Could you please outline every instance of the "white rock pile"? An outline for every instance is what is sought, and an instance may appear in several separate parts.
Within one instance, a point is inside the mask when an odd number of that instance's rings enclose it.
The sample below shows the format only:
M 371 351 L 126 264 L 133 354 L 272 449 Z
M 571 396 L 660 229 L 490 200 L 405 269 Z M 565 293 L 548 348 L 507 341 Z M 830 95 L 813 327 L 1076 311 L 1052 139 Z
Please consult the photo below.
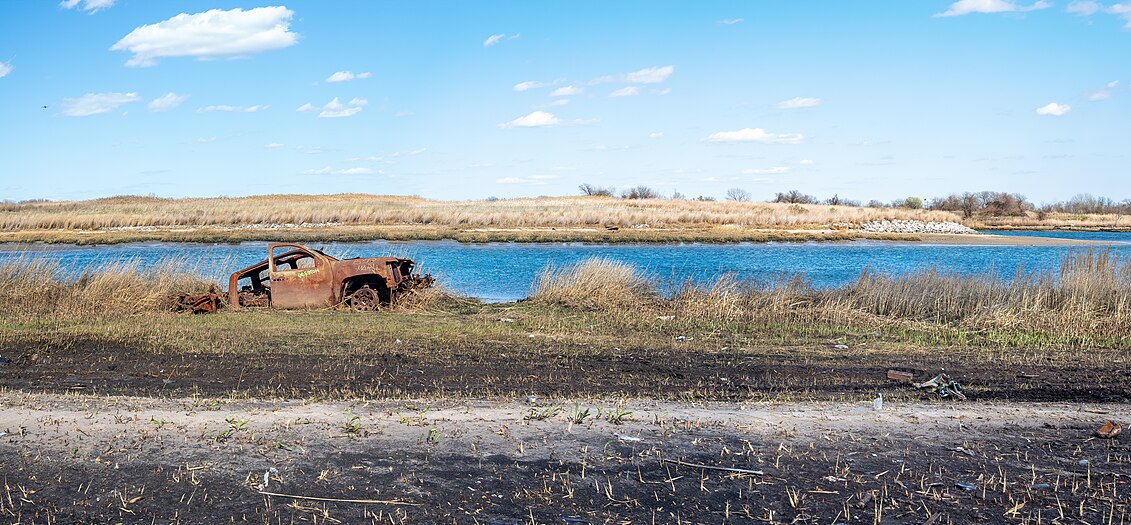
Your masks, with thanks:
M 873 221 L 861 224 L 860 230 L 869 233 L 913 233 L 924 234 L 929 233 L 952 234 L 977 234 L 977 231 L 958 223 L 950 221 L 933 221 L 929 222 L 920 220 L 884 220 L 880 221 Z

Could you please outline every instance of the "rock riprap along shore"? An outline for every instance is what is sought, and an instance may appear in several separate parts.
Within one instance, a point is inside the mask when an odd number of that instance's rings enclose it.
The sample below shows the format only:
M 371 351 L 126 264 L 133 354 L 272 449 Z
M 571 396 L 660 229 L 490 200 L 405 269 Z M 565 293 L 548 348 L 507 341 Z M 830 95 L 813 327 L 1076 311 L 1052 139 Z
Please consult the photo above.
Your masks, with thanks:
M 975 230 L 961 224 L 949 221 L 931 222 L 916 220 L 883 220 L 867 222 L 861 225 L 860 230 L 865 232 L 874 233 L 949 234 L 975 234 L 980 233 Z

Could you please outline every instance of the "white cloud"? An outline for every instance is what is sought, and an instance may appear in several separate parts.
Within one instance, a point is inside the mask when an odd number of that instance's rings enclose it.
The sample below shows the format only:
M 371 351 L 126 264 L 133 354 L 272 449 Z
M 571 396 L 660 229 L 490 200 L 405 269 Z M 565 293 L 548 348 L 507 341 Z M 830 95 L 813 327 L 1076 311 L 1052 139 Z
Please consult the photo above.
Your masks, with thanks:
M 647 84 L 661 83 L 667 80 L 674 72 L 674 64 L 660 67 L 652 67 L 625 74 L 604 76 L 590 81 L 590 84 L 596 84 L 614 82 L 621 82 Z
M 256 113 L 268 109 L 268 105 L 241 106 L 223 105 L 209 105 L 196 110 L 201 113 L 212 112 L 225 112 L 248 113 Z
M 483 46 L 488 47 L 495 45 L 508 36 L 505 34 L 495 34 L 490 36 L 483 42 Z
M 1113 81 L 1106 84 L 1106 87 L 1089 95 L 1089 101 L 1100 101 L 1110 99 L 1113 95 L 1113 89 L 1117 87 L 1120 81 Z
M 822 99 L 816 98 L 796 97 L 794 98 L 776 103 L 775 107 L 779 109 L 793 109 L 814 107 L 820 104 L 821 100 Z
M 88 93 L 78 98 L 63 100 L 61 114 L 66 116 L 81 117 L 110 112 L 122 105 L 139 101 L 140 97 L 135 92 L 127 93 L 109 92 L 111 93 Z
M 355 74 L 350 71 L 339 71 L 334 73 L 324 81 L 331 83 L 336 83 L 343 82 L 355 79 L 363 79 L 370 78 L 373 74 L 370 72 L 366 72 Z
M 571 99 L 565 98 L 558 98 L 548 103 L 547 106 L 554 107 L 568 105 Z
M 554 97 L 567 96 L 571 96 L 580 94 L 583 92 L 582 88 L 570 85 L 558 88 L 552 91 L 548 96 Z
M 13 69 L 13 67 L 7 63 L 3 62 L 0 62 L 0 78 L 7 76 Z
M 561 124 L 560 119 L 550 113 L 541 111 L 535 111 L 525 116 L 519 117 L 509 122 L 500 125 L 500 127 L 506 128 L 527 127 L 549 127 Z
M 325 167 L 317 169 L 307 169 L 300 173 L 307 175 L 368 175 L 376 173 L 373 169 L 365 167 L 357 167 L 338 169 L 333 169 L 329 167 Z
M 634 72 L 628 74 L 626 81 L 633 83 L 643 83 L 647 84 L 664 82 L 674 71 L 674 66 L 668 65 L 669 66 L 647 68 Z
M 278 143 L 270 143 L 263 146 L 267 149 L 275 149 L 284 147 L 284 144 Z
M 959 16 L 974 13 L 1026 12 L 1051 7 L 1052 4 L 1045 0 L 1039 0 L 1032 4 L 1027 6 L 1019 5 L 1011 0 L 960 0 L 951 4 L 946 12 L 934 14 L 935 17 Z
M 789 144 L 800 144 L 804 139 L 804 135 L 797 133 L 791 133 L 781 134 L 769 133 L 761 128 L 745 128 L 735 131 L 725 131 L 713 133 L 706 138 L 707 142 L 721 142 L 725 143 L 744 142 L 776 143 Z
M 1083 16 L 1089 16 L 1094 14 L 1100 10 L 1102 6 L 1097 2 L 1093 1 L 1086 1 L 1074 0 L 1067 5 L 1066 12 Z
M 289 24 L 294 12 L 282 6 L 252 8 L 246 11 L 239 8 L 226 11 L 215 9 L 196 14 L 180 14 L 158 23 L 137 27 L 110 48 L 114 51 L 127 51 L 134 54 L 125 64 L 131 67 L 146 67 L 156 65 L 156 58 L 188 56 L 204 59 L 243 56 L 288 47 L 297 42 L 297 34 L 289 31 Z
M 788 167 L 773 167 L 769 168 L 745 169 L 741 173 L 749 175 L 752 174 L 781 174 L 788 173 L 791 169 Z
M 612 92 L 610 96 L 615 97 L 620 97 L 635 96 L 639 95 L 640 91 L 638 87 L 634 86 L 627 86 L 616 90 Z
M 808 159 L 803 159 L 798 162 L 798 164 L 807 166 L 809 165 L 813 165 L 815 161 Z
M 219 139 L 215 136 L 210 136 L 212 137 L 201 137 L 196 140 L 197 143 L 203 144 L 212 143 Z
M 190 97 L 187 95 L 179 95 L 170 91 L 169 93 L 155 99 L 148 104 L 147 108 L 152 112 L 162 112 L 170 110 L 179 106 Z
M 60 2 L 59 6 L 65 9 L 73 9 L 77 8 L 87 12 L 89 14 L 93 14 L 103 9 L 109 8 L 113 6 L 116 0 L 64 0 Z
M 1131 29 L 1131 2 L 1126 2 L 1116 3 L 1106 7 L 1098 2 L 1087 0 L 1077 0 L 1069 3 L 1066 8 L 1066 12 L 1082 16 L 1090 16 L 1100 12 L 1116 16 L 1122 18 L 1125 23 L 1124 29 Z
M 550 87 L 559 83 L 559 81 L 550 82 L 530 81 L 525 81 L 514 85 L 513 90 L 517 92 L 521 92 L 529 90 Z
M 663 138 L 664 134 L 661 132 L 653 132 L 647 136 L 651 139 L 658 139 Z
M 303 112 L 319 110 L 318 118 L 337 118 L 353 116 L 362 111 L 364 107 L 368 105 L 367 99 L 355 98 L 351 99 L 347 104 L 342 104 L 339 98 L 336 97 L 320 108 L 318 108 L 309 103 L 300 106 L 296 111 Z
M 730 18 L 724 19 L 719 21 L 720 24 L 727 25 L 735 25 L 740 23 L 745 20 L 742 18 Z
M 1064 115 L 1071 111 L 1071 107 L 1066 104 L 1060 104 L 1052 102 L 1035 110 L 1038 115 L 1055 116 L 1059 117 Z

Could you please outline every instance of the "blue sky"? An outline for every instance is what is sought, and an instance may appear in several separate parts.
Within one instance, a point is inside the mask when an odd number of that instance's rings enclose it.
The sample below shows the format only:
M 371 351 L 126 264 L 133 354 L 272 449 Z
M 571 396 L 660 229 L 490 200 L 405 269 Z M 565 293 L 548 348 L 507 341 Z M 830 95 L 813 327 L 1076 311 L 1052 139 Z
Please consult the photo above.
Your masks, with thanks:
M 71 200 L 126 194 L 189 196 L 358 192 L 456 199 L 576 194 L 579 183 L 625 188 L 644 184 L 666 194 L 722 196 L 728 188 L 743 188 L 760 200 L 791 188 L 815 195 L 884 200 L 990 189 L 1023 193 L 1038 204 L 1085 193 L 1131 199 L 1131 2 L 965 0 L 850 2 L 807 1 L 711 2 L 465 2 L 290 1 L 283 3 L 123 0 L 12 1 L 0 3 L 0 198 Z

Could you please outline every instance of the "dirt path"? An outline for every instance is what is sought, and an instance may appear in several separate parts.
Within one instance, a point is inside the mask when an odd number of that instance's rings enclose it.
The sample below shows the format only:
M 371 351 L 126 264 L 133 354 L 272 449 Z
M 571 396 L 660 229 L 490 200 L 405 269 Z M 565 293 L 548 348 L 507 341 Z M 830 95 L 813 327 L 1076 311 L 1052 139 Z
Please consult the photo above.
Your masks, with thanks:
M 1052 523 L 1127 523 L 1131 515 L 1131 441 L 1093 438 L 1092 431 L 1106 420 L 1131 421 L 1127 404 L 1095 404 L 888 402 L 877 412 L 868 400 L 852 403 L 697 404 L 590 399 L 484 400 L 427 400 L 369 403 L 232 400 L 211 398 L 164 399 L 8 392 L 0 396 L 0 474 L 4 479 L 0 516 L 21 523 L 73 522 L 182 523 L 254 522 L 379 523 Z M 370 502 L 317 501 L 262 495 L 260 489 L 273 493 Z

